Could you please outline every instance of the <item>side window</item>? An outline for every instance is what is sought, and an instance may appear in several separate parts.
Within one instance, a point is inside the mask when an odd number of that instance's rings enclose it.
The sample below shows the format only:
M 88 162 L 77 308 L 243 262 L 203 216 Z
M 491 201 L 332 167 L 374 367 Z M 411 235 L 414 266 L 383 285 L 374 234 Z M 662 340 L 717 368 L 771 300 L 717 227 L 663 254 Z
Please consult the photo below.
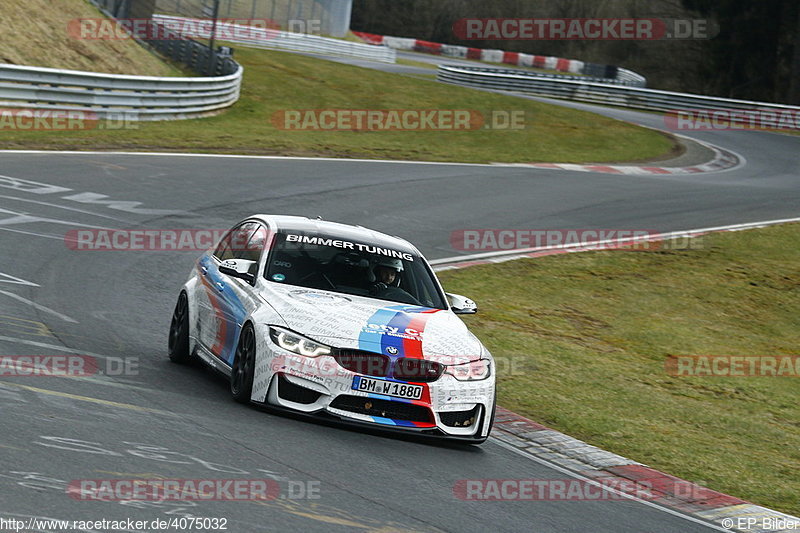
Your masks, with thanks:
M 258 262 L 266 244 L 268 233 L 265 227 L 261 225 L 257 225 L 257 227 L 250 237 L 250 238 L 246 245 L 244 250 L 238 251 L 238 249 L 235 253 L 237 259 L 239 258 Z
M 221 261 L 227 259 L 229 259 L 233 256 L 230 252 L 230 233 L 227 233 L 222 239 L 218 245 L 214 253 L 214 256 Z
M 247 251 L 247 244 L 251 235 L 259 225 L 254 222 L 247 222 L 231 230 L 222 240 L 213 254 L 221 261 L 232 259 L 247 258 L 243 256 Z

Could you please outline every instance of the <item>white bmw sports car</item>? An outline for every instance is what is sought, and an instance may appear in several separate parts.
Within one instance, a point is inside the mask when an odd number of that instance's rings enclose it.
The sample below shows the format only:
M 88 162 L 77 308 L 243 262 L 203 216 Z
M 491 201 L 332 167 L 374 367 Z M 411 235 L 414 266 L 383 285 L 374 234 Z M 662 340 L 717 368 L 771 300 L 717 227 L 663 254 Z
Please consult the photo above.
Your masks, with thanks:
M 360 227 L 300 217 L 256 215 L 233 227 L 215 248 L 202 255 L 181 289 L 171 323 L 169 338 L 169 358 L 179 363 L 196 357 L 229 377 L 232 396 L 241 403 L 255 402 L 302 413 L 473 443 L 485 442 L 493 424 L 495 405 L 495 367 L 490 353 L 456 315 L 476 313 L 475 303 L 462 296 L 444 293 L 430 266 L 415 247 L 404 240 Z

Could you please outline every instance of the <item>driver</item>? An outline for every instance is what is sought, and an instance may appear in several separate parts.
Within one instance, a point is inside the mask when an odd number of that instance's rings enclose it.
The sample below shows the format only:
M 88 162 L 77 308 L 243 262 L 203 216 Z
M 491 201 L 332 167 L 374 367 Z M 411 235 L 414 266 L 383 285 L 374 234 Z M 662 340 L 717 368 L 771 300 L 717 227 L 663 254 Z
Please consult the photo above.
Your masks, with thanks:
M 403 266 L 401 259 L 385 258 L 379 260 L 374 270 L 376 281 L 373 288 L 377 291 L 385 290 L 390 286 L 398 287 Z
M 418 301 L 410 294 L 400 287 L 401 276 L 404 269 L 402 259 L 384 257 L 378 260 L 373 270 L 374 280 L 370 294 L 379 298 L 415 305 L 420 305 Z

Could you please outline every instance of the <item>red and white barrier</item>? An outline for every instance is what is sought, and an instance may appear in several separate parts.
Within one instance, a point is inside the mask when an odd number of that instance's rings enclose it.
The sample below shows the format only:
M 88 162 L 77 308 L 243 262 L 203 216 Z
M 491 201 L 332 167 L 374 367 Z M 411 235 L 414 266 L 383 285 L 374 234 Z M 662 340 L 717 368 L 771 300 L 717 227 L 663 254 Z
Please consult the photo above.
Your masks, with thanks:
M 463 59 L 473 59 L 486 62 L 547 69 L 570 73 L 582 73 L 584 66 L 584 62 L 576 60 L 547 56 L 535 55 L 491 49 L 483 49 L 438 43 L 416 39 L 385 36 L 362 32 L 352 32 L 367 44 L 382 45 L 395 49 L 413 51 Z

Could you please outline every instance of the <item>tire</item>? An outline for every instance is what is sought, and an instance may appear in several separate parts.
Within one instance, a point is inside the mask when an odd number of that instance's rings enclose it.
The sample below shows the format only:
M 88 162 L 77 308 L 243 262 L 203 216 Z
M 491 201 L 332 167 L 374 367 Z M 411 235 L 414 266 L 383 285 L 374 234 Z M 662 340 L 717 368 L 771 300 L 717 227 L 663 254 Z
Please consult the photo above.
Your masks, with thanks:
M 169 358 L 173 363 L 184 364 L 191 360 L 191 354 L 189 351 L 189 314 L 188 299 L 185 292 L 181 292 L 175 307 L 172 317 L 169 334 L 168 345 L 168 350 Z
M 234 400 L 240 403 L 249 403 L 251 396 L 254 377 L 255 359 L 256 348 L 255 343 L 255 334 L 253 328 L 250 324 L 246 324 L 241 332 L 232 369 L 230 382 L 231 394 Z

